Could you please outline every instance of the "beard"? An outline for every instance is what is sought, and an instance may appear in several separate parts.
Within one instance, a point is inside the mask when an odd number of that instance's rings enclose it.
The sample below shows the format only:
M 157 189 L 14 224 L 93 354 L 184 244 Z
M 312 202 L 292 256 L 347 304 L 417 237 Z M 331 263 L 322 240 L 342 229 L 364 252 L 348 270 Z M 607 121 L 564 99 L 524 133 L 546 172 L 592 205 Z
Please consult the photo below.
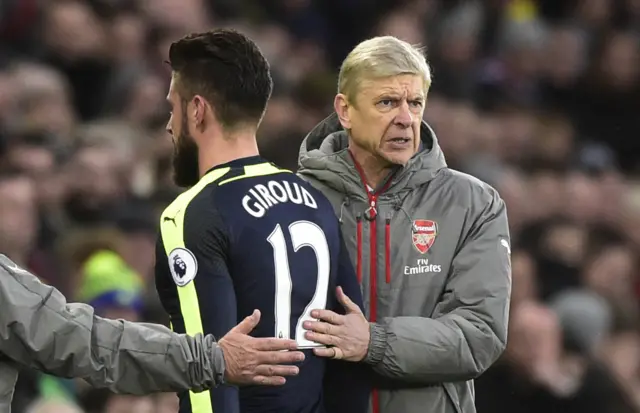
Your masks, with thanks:
M 189 134 L 187 122 L 186 112 L 183 111 L 181 130 L 180 134 L 174 139 L 174 151 L 172 160 L 173 168 L 173 179 L 175 184 L 183 188 L 187 188 L 196 184 L 200 178 L 200 174 L 198 157 L 199 153 L 197 145 L 193 137 Z

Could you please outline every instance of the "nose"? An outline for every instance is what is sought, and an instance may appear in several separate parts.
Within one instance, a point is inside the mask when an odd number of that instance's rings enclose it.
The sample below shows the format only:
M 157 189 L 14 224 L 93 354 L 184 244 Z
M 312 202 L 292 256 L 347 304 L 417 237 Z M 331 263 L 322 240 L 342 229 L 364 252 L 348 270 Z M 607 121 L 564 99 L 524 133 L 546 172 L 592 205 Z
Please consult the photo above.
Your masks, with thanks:
M 172 118 L 170 118 L 167 123 L 165 129 L 166 127 L 166 131 L 171 135 L 173 135 L 172 131 L 171 122 L 172 124 L 171 119 Z
M 413 122 L 413 115 L 410 110 L 407 102 L 405 101 L 399 106 L 398 111 L 394 120 L 395 124 L 404 128 L 407 128 L 411 126 Z

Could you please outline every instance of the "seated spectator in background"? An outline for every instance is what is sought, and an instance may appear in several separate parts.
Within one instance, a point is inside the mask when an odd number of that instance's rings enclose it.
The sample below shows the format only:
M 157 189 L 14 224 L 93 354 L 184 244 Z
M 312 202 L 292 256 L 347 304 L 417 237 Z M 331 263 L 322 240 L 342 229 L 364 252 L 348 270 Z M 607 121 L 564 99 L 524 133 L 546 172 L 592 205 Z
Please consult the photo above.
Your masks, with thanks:
M 22 131 L 26 133 L 44 133 L 56 139 L 61 143 L 69 144 L 76 119 L 71 95 L 72 91 L 69 84 L 69 79 L 53 67 L 41 64 L 27 63 L 18 63 L 12 69 L 14 85 L 17 89 L 17 103 L 26 109 L 16 119 Z
M 142 296 L 144 288 L 141 277 L 130 268 L 119 255 L 111 251 L 98 251 L 87 260 L 83 267 L 77 299 L 85 302 L 94 307 L 99 315 L 108 318 L 120 318 L 132 321 L 137 321 L 143 306 Z
M 587 291 L 574 290 L 562 293 L 555 298 L 549 308 L 532 302 L 514 308 L 511 320 L 509 343 L 504 357 L 484 375 L 477 379 L 476 402 L 478 413 L 522 412 L 544 413 L 612 413 L 635 412 L 630 399 L 606 368 L 594 358 L 596 351 L 602 344 L 610 328 L 611 312 L 605 300 Z
M 62 268 L 67 274 L 71 274 L 66 281 L 68 288 L 64 291 L 70 296 L 76 297 L 82 281 L 84 268 L 87 261 L 99 251 L 109 251 L 114 253 L 123 258 L 123 251 L 127 245 L 122 232 L 115 228 L 107 226 L 101 226 L 99 227 L 88 227 L 77 229 L 69 230 L 64 236 L 59 238 L 56 244 L 55 249 L 60 259 Z
M 615 301 L 612 305 L 613 311 L 612 330 L 610 335 L 604 339 L 604 343 L 599 350 L 598 359 L 608 368 L 629 397 L 640 411 L 640 334 L 638 330 L 640 323 L 639 309 L 630 310 L 628 305 L 622 305 Z
M 149 290 L 156 294 L 154 289 L 148 286 L 153 280 L 155 260 L 154 259 L 157 230 L 157 217 L 155 213 L 153 203 L 146 201 L 131 201 L 123 205 L 114 212 L 113 222 L 118 230 L 122 235 L 122 247 L 119 251 L 119 254 L 130 267 L 143 279 Z

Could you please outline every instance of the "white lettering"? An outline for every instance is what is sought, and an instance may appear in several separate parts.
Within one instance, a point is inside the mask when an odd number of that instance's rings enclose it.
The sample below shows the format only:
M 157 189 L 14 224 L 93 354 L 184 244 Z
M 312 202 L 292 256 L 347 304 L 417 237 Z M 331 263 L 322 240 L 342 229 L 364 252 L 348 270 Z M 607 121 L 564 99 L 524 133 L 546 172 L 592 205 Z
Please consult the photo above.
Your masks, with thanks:
M 431 232 L 435 231 L 435 227 L 433 226 L 422 226 L 416 225 L 415 227 L 416 231 L 421 232 Z
M 302 204 L 313 209 L 317 209 L 317 202 L 309 192 L 297 183 L 292 183 L 285 181 L 278 182 L 273 180 L 263 184 L 256 184 L 253 188 L 248 190 L 248 194 L 242 198 L 242 206 L 249 214 L 257 218 L 263 217 L 269 209 L 279 204 L 288 202 L 300 205 Z
M 300 191 L 300 187 L 295 183 L 294 182 L 293 186 L 295 190 L 295 197 L 292 191 L 289 182 L 285 181 L 283 183 L 287 193 L 287 196 L 291 202 L 298 204 L 302 204 L 302 196 Z
M 260 196 L 257 192 L 252 189 L 250 189 L 249 192 L 262 206 L 264 209 L 268 209 L 270 207 L 266 203 Z
M 260 194 L 264 199 L 269 207 L 278 204 L 278 203 L 270 193 L 268 189 L 263 185 L 259 184 L 255 186 L 255 188 Z
M 287 194 L 281 184 L 275 181 L 270 181 L 268 184 L 268 188 L 273 197 L 280 202 L 286 202 L 287 200 Z
M 311 208 L 317 209 L 317 205 L 315 200 L 311 195 L 305 188 L 301 188 L 302 193 L 305 205 Z
M 266 211 L 265 208 L 261 206 L 258 202 L 253 202 L 251 207 L 250 205 L 251 199 L 250 195 L 245 195 L 242 200 L 242 205 L 247 212 L 251 215 L 257 218 L 263 217 Z
M 433 273 L 441 273 L 442 269 L 441 265 L 429 264 L 429 259 L 417 259 L 416 266 L 404 266 L 404 275 L 413 275 Z

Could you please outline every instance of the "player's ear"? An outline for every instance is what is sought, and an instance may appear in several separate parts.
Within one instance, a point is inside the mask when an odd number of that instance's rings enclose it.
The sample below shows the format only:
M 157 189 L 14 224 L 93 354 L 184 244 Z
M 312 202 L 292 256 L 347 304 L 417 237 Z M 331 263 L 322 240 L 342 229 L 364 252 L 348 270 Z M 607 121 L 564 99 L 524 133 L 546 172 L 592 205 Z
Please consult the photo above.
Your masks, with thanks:
M 336 113 L 343 128 L 347 129 L 351 129 L 351 123 L 349 113 L 349 103 L 346 96 L 343 94 L 337 94 L 334 99 L 334 109 Z
M 204 124 L 204 120 L 206 111 L 207 103 L 203 97 L 199 95 L 195 95 L 192 100 L 192 105 L 191 112 L 189 115 L 192 119 L 196 127 L 199 128 Z

